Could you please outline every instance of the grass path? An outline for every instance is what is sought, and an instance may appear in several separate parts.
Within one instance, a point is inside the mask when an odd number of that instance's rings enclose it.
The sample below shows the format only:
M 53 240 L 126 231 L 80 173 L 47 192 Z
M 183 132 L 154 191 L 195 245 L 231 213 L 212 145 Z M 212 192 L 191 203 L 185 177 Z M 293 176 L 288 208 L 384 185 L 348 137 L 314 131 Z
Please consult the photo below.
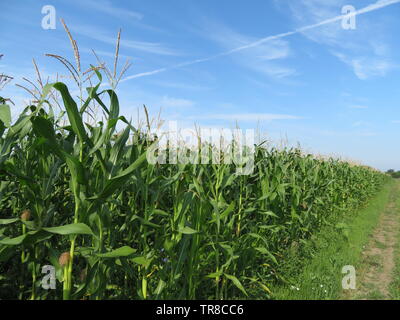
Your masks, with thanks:
M 318 234 L 304 245 L 299 252 L 291 253 L 287 256 L 283 271 L 286 277 L 287 283 L 272 286 L 274 294 L 273 298 L 279 300 L 326 300 L 349 299 L 400 299 L 400 180 L 389 180 L 378 194 L 367 202 L 363 208 L 346 214 L 338 222 L 333 222 L 322 228 Z M 343 271 L 343 266 L 354 266 L 356 273 L 356 290 L 346 290 L 342 289 Z
M 356 290 L 347 290 L 343 295 L 343 299 L 391 299 L 396 298 L 398 288 L 395 283 L 399 266 L 395 267 L 399 260 L 399 252 L 398 248 L 400 232 L 400 210 L 399 206 L 400 192 L 400 182 L 396 181 L 391 189 L 388 201 L 383 211 L 381 212 L 378 223 L 373 232 L 367 244 L 363 249 L 361 261 L 357 271 L 357 285 Z

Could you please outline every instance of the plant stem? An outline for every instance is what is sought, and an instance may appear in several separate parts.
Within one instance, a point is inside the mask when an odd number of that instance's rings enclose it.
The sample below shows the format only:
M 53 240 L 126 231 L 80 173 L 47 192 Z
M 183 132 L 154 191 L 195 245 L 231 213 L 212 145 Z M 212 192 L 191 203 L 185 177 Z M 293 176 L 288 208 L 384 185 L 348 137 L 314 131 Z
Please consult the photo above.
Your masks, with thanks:
M 73 284 L 72 281 L 73 261 L 74 257 L 75 245 L 76 236 L 74 235 L 71 241 L 70 250 L 70 258 L 67 265 L 65 267 L 66 269 L 64 275 L 64 281 L 63 300 L 69 300 Z M 74 219 L 74 224 L 78 223 L 79 219 L 80 205 L 80 186 L 78 182 L 74 191 L 75 204 Z M 83 144 L 81 140 L 80 145 L 80 149 L 79 160 L 82 164 L 83 156 Z
M 25 250 L 24 246 L 22 246 L 21 261 L 21 263 L 24 263 L 25 261 Z M 26 228 L 25 224 L 22 224 L 22 235 L 25 235 L 26 233 Z
M 70 247 L 70 258 L 67 265 L 65 266 L 64 275 L 64 281 L 63 300 L 69 300 L 72 287 L 72 278 L 73 262 L 76 236 L 73 236 Z M 78 185 L 76 194 L 75 195 L 75 203 L 74 224 L 78 223 L 78 216 L 80 208 L 80 200 L 78 196 L 79 192 L 79 185 Z
M 36 276 L 36 265 L 35 261 L 37 257 L 36 251 L 36 247 L 33 248 L 34 256 L 34 257 L 32 269 L 32 291 L 30 300 L 35 300 L 36 294 L 35 290 Z

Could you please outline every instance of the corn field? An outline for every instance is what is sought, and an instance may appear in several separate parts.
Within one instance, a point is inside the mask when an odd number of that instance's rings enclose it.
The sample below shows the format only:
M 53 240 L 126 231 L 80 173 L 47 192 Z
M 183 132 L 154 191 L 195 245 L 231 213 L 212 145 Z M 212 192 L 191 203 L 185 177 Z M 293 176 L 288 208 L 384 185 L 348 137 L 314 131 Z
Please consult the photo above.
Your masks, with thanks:
M 99 84 L 88 89 L 88 97 L 78 106 L 63 83 L 45 85 L 39 103 L 27 107 L 15 122 L 11 124 L 9 105 L 1 104 L 0 209 L 0 298 L 23 299 L 194 299 L 267 298 L 270 294 L 269 283 L 279 280 L 280 276 L 276 271 L 284 251 L 293 243 L 308 238 L 333 216 L 343 214 L 361 205 L 376 192 L 385 179 L 384 175 L 367 167 L 357 166 L 334 159 L 320 160 L 310 155 L 302 155 L 298 149 L 280 150 L 255 146 L 255 171 L 249 175 L 235 175 L 235 165 L 224 164 L 150 165 L 146 160 L 146 152 L 151 142 L 119 113 L 118 97 L 112 89 L 98 93 Z M 105 121 L 92 126 L 84 123 L 83 116 L 91 100 L 96 100 L 108 116 Z M 41 287 L 42 269 L 46 265 L 55 266 L 57 289 L 45 290 Z M 51 90 L 58 92 L 63 100 L 63 109 L 69 121 L 67 126 L 46 99 Z M 115 135 L 118 121 L 126 126 Z M 108 107 L 102 100 L 108 94 Z
M 43 84 L 38 71 L 39 85 L 35 85 L 34 100 L 13 122 L 11 116 L 10 99 L 0 98 L 0 299 L 237 299 L 244 298 L 267 299 L 273 296 L 269 285 L 284 280 L 279 268 L 284 259 L 284 252 L 294 244 L 308 239 L 332 219 L 338 218 L 361 206 L 377 192 L 388 177 L 378 171 L 331 158 L 323 160 L 303 153 L 298 149 L 278 149 L 255 144 L 254 171 L 248 175 L 238 175 L 234 164 L 150 164 L 145 154 L 156 141 L 121 115 L 115 87 L 118 81 L 111 81 L 111 89 L 102 90 L 102 68 L 91 67 L 88 72 L 81 71 L 77 46 L 65 25 L 75 51 L 76 68 L 61 56 L 47 55 L 62 62 L 72 74 L 80 89 L 79 98 L 74 98 L 66 84 L 60 82 Z M 54 288 L 44 289 L 42 283 L 44 266 L 53 266 L 55 273 Z M 105 114 L 101 121 L 84 121 L 92 112 L 94 103 Z M 82 91 L 83 77 L 89 73 L 90 87 Z M 116 80 L 115 70 L 105 75 Z M 205 143 L 202 148 L 213 148 Z M 97 79 L 94 86 L 91 76 Z

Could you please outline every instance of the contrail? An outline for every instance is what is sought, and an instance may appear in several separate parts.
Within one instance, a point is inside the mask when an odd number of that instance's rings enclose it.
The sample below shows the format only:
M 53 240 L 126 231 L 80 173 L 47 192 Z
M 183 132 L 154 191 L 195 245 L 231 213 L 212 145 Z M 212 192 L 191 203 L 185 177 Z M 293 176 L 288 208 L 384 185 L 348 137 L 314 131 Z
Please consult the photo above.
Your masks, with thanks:
M 400 3 L 400 0 L 379 0 L 375 3 L 367 6 L 348 15 L 340 15 L 323 21 L 318 23 L 302 27 L 288 32 L 266 37 L 253 42 L 243 46 L 232 49 L 228 51 L 204 58 L 194 60 L 185 62 L 167 67 L 162 68 L 147 72 L 140 73 L 129 76 L 120 81 L 122 82 L 133 79 L 156 74 L 170 70 L 175 69 L 182 67 L 212 60 L 221 57 L 226 56 L 250 48 L 258 46 L 264 43 L 269 41 L 284 38 L 296 34 L 325 25 L 333 23 L 341 20 L 350 16 L 354 16 L 364 14 L 370 12 L 395 4 Z

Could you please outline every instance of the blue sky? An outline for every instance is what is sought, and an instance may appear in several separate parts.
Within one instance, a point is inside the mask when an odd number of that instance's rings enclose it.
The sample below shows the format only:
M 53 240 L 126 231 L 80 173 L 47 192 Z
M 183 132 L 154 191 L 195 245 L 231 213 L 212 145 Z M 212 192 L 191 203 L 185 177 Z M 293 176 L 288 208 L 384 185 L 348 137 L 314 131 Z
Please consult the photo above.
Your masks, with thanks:
M 14 98 L 14 115 L 22 108 L 27 96 L 15 83 L 23 83 L 22 77 L 35 79 L 32 58 L 36 60 L 44 77 L 54 78 L 57 73 L 66 74 L 61 64 L 43 54 L 52 53 L 74 59 L 67 36 L 58 18 L 65 20 L 79 46 L 82 64 L 87 67 L 96 62 L 91 52 L 93 48 L 108 65 L 112 67 L 116 33 L 122 27 L 122 40 L 120 50 L 120 61 L 131 60 L 132 66 L 123 77 L 118 89 L 123 114 L 134 119 L 143 104 L 147 105 L 152 115 L 156 116 L 161 107 L 161 117 L 166 120 L 176 120 L 183 127 L 192 126 L 194 122 L 205 127 L 233 128 L 236 119 L 241 129 L 257 128 L 269 139 L 276 142 L 287 139 L 290 145 L 300 144 L 306 151 L 356 160 L 383 170 L 391 168 L 400 169 L 400 111 L 400 44 L 397 37 L 400 27 L 400 1 L 392 0 L 219 0 L 117 1 L 97 0 L 75 1 L 1 0 L 0 12 L 4 13 L 0 30 L 0 51 L 4 56 L 0 63 L 0 71 L 15 77 L 14 82 L 3 89 L 2 96 Z M 357 9 L 370 8 L 356 17 L 356 30 L 344 30 L 340 20 L 307 29 L 302 28 L 339 16 L 344 5 L 352 5 Z M 41 12 L 43 5 L 54 5 L 58 22 L 55 30 L 44 30 L 41 25 L 44 16 Z

